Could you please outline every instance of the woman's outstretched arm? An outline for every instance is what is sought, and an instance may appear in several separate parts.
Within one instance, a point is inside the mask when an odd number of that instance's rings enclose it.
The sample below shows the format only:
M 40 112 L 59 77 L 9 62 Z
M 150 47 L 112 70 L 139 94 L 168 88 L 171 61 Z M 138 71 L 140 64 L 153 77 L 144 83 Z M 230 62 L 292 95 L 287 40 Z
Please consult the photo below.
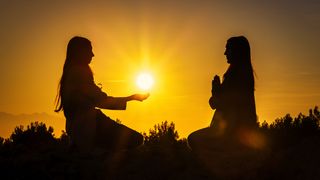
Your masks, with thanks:
M 86 103 L 89 103 L 96 107 L 105 109 L 118 110 L 125 110 L 127 102 L 133 100 L 142 101 L 148 98 L 150 94 L 134 94 L 130 96 L 124 97 L 116 97 L 108 96 L 107 93 L 103 92 L 101 88 L 97 86 L 94 82 L 93 77 L 88 68 L 75 68 L 73 74 L 73 79 L 70 80 L 70 82 L 74 82 L 76 85 L 77 89 Z
M 96 106 L 100 108 L 106 109 L 117 110 L 125 110 L 126 108 L 127 102 L 130 101 L 134 100 L 138 101 L 142 101 L 148 98 L 149 96 L 149 94 L 135 94 L 130 96 L 124 97 L 119 97 L 105 96 L 104 98 L 97 102 Z

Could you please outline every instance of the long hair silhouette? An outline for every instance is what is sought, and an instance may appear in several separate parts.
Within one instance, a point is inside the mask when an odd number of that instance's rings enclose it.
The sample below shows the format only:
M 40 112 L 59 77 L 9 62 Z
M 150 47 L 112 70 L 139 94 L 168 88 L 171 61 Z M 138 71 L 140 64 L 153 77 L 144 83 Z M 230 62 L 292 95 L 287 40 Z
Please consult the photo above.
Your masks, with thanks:
M 251 58 L 251 52 L 249 43 L 247 39 L 243 36 L 238 36 L 236 37 L 231 37 L 227 42 L 225 55 L 232 60 L 227 60 L 230 64 L 229 68 L 228 69 L 224 75 L 224 79 L 228 76 L 232 76 L 235 72 L 241 73 L 243 79 L 246 83 L 245 85 L 250 91 L 254 91 L 254 72 L 252 67 Z
M 63 108 L 63 100 L 62 96 L 64 96 L 64 93 L 66 78 L 68 74 L 70 69 L 75 65 L 84 65 L 84 66 L 88 64 L 88 61 L 84 58 L 83 57 L 87 56 L 87 52 L 89 48 L 92 48 L 91 43 L 88 39 L 83 37 L 75 36 L 69 42 L 67 46 L 66 58 L 64 63 L 62 76 L 59 83 L 58 88 L 58 93 L 55 100 L 56 104 L 55 112 L 59 112 L 64 109 Z M 91 70 L 90 67 L 89 70 Z

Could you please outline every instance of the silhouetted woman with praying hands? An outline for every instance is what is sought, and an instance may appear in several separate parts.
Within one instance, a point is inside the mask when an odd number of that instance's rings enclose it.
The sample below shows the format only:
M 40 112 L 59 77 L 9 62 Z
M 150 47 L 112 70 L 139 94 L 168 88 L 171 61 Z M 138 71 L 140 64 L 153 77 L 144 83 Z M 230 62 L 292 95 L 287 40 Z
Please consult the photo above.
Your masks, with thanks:
M 97 147 L 114 150 L 133 148 L 138 146 L 143 143 L 143 136 L 139 133 L 123 125 L 119 124 L 102 113 L 102 111 L 96 108 L 119 110 L 126 110 L 127 102 L 133 100 L 142 101 L 146 99 L 150 94 L 136 94 L 126 97 L 112 97 L 103 92 L 94 82 L 93 74 L 89 65 L 94 55 L 92 51 L 91 42 L 85 38 L 76 36 L 71 39 L 68 44 L 66 58 L 63 69 L 63 73 L 60 81 L 56 104 L 56 112 L 63 110 L 66 120 L 66 131 L 70 139 L 71 146 L 81 151 L 90 151 Z
M 224 55 L 226 56 L 227 61 L 230 65 L 224 75 L 222 83 L 220 81 L 220 77 L 216 75 L 212 82 L 212 95 L 209 101 L 210 106 L 215 112 L 210 127 L 198 130 L 189 135 L 188 142 L 192 149 L 199 149 L 207 147 L 214 143 L 213 141 L 219 138 L 223 138 L 228 137 L 243 140 L 245 134 L 252 129 L 257 127 L 257 120 L 254 93 L 254 76 L 251 62 L 250 47 L 248 40 L 242 36 L 232 37 L 227 41 L 226 48 Z

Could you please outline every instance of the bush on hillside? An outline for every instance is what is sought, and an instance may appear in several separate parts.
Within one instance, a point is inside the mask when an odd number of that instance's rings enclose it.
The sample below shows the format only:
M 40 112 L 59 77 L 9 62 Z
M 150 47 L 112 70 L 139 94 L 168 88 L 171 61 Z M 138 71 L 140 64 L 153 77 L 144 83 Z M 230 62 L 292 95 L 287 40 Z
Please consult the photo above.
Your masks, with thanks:
M 31 122 L 31 124 L 27 126 L 26 130 L 23 126 L 17 126 L 14 130 L 9 139 L 10 143 L 14 145 L 22 146 L 30 148 L 38 148 L 42 149 L 54 144 L 57 141 L 53 134 L 54 130 L 50 125 L 47 129 L 47 127 L 44 123 L 40 122 Z
M 162 145 L 172 145 L 178 142 L 178 140 L 179 136 L 177 131 L 175 129 L 175 125 L 173 122 L 169 123 L 166 121 L 165 121 L 160 124 L 156 124 L 153 129 L 151 129 L 149 130 L 149 134 L 143 133 L 144 139 L 144 143 L 147 145 L 153 145 L 157 144 Z

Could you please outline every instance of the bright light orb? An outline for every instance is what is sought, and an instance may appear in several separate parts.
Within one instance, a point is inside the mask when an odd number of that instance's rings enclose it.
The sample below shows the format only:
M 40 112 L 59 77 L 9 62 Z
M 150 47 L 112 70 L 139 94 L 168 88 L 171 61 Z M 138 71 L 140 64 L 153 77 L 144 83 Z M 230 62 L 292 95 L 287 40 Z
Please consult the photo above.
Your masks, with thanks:
M 142 73 L 138 75 L 136 81 L 137 86 L 141 89 L 144 90 L 149 90 L 152 86 L 154 82 L 153 77 L 148 73 Z

